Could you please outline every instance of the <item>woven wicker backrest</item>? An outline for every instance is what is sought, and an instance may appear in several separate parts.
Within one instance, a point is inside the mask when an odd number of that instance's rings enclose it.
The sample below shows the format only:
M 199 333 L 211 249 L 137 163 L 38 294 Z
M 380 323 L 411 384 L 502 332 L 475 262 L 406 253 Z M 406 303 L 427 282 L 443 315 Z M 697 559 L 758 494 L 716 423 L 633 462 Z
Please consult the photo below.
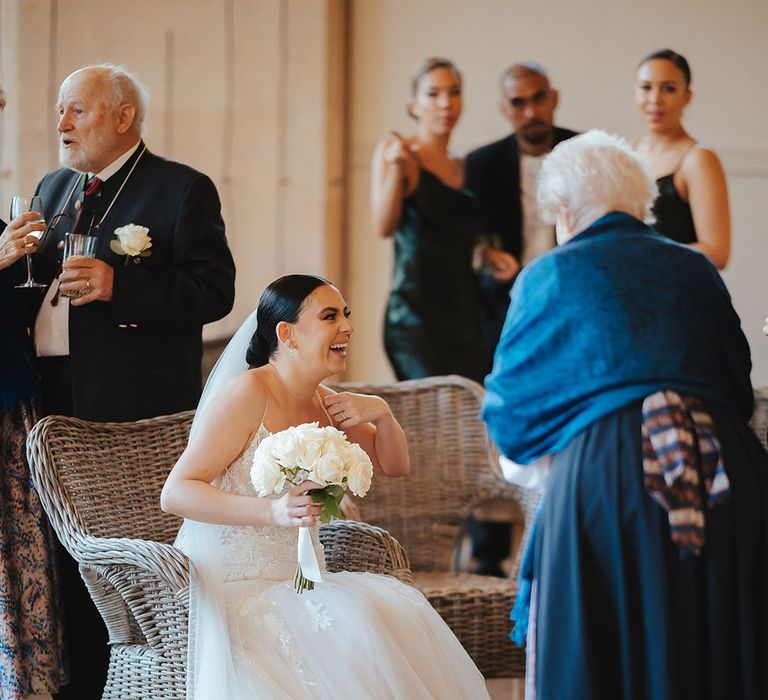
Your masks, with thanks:
M 53 505 L 62 512 L 64 525 L 97 537 L 125 537 L 172 543 L 181 523 L 180 518 L 162 513 L 159 503 L 160 492 L 168 473 L 186 445 L 194 411 L 129 423 L 97 423 L 57 416 L 44 417 L 33 429 L 30 438 L 43 456 L 40 467 L 43 487 L 49 490 Z
M 458 535 L 474 505 L 496 498 L 515 500 L 518 491 L 505 482 L 494 462 L 494 453 L 480 415 L 483 389 L 475 383 L 460 377 L 448 376 L 380 385 L 344 384 L 336 389 L 379 395 L 386 400 L 407 435 L 411 460 L 411 474 L 401 480 L 375 476 L 369 495 L 357 501 L 363 520 L 388 530 L 405 548 L 413 571 L 450 570 Z

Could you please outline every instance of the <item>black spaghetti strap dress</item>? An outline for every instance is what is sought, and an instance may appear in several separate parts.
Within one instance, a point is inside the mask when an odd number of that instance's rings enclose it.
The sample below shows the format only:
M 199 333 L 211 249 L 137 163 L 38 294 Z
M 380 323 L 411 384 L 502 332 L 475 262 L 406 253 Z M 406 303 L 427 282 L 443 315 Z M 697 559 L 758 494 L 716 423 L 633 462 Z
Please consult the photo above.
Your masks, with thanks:
M 480 220 L 474 197 L 467 192 L 450 187 L 422 167 L 417 188 L 403 203 L 401 219 L 394 235 L 395 254 L 392 286 L 385 313 L 384 339 L 387 355 L 398 379 L 413 379 L 436 375 L 457 374 L 482 383 L 484 373 L 480 339 L 476 274 L 472 268 L 472 256 Z

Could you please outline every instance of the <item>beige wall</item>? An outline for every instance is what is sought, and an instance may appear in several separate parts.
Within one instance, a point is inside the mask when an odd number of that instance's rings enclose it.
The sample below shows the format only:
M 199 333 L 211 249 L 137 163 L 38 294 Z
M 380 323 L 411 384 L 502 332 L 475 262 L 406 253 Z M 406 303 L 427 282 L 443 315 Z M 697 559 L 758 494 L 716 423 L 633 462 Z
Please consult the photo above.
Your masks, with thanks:
M 763 74 L 768 62 L 768 3 L 758 0 L 688 0 L 668 1 L 546 0 L 534 4 L 507 0 L 359 0 L 353 4 L 352 28 L 350 224 L 350 281 L 347 292 L 358 322 L 350 375 L 357 379 L 383 379 L 392 376 L 381 348 L 382 313 L 391 273 L 391 241 L 374 241 L 369 227 L 368 188 L 370 156 L 375 143 L 391 128 L 413 131 L 404 109 L 412 67 L 428 54 L 452 57 L 465 73 L 465 112 L 452 144 L 460 152 L 507 134 L 507 127 L 496 109 L 498 73 L 513 60 L 538 60 L 546 66 L 561 94 L 558 122 L 578 130 L 596 126 L 633 138 L 641 132 L 632 101 L 633 74 L 637 61 L 649 51 L 668 46 L 685 54 L 692 63 L 695 98 L 685 118 L 691 133 L 720 152 L 729 178 L 734 226 L 733 255 L 725 276 L 753 349 L 754 383 L 768 385 L 768 340 L 761 336 L 762 321 L 768 313 L 768 239 L 764 203 L 768 197 L 768 85 Z
M 4 74 L 10 104 L 0 122 L 0 211 L 6 211 L 12 193 L 32 190 L 42 173 L 56 166 L 53 106 L 58 85 L 68 73 L 84 63 L 103 60 L 120 61 L 139 74 L 152 90 L 147 143 L 154 152 L 188 163 L 212 176 L 221 194 L 228 233 L 238 266 L 236 309 L 228 318 L 206 330 L 208 337 L 223 336 L 239 325 L 268 281 L 288 271 L 316 272 L 341 282 L 353 310 L 357 329 L 351 355 L 350 379 L 374 380 L 392 377 L 381 347 L 382 312 L 391 274 L 391 241 L 374 241 L 368 224 L 369 158 L 375 143 L 389 128 L 413 129 L 404 109 L 412 66 L 426 55 L 439 54 L 454 58 L 465 72 L 466 109 L 453 144 L 459 152 L 506 134 L 507 127 L 495 108 L 497 73 L 513 60 L 531 58 L 545 63 L 562 94 L 559 123 L 581 129 L 596 125 L 632 137 L 640 131 L 631 96 L 635 63 L 646 52 L 669 44 L 692 61 L 696 96 L 686 119 L 692 133 L 716 148 L 723 158 L 730 182 L 734 225 L 734 255 L 725 276 L 753 348 L 755 383 L 768 384 L 768 345 L 759 332 L 768 309 L 765 279 L 768 243 L 762 203 L 768 199 L 768 92 L 763 72 L 768 63 L 768 4 L 761 0 L 647 0 L 644 4 L 625 0 L 545 0 L 536 4 L 497 0 L 135 0 L 0 0 L 0 69 Z M 347 47 L 352 67 L 348 84 L 344 67 Z M 344 8 L 351 7 L 348 48 Z
M 230 317 L 206 329 L 208 338 L 229 334 L 255 306 L 262 288 L 278 275 L 293 271 L 339 275 L 340 221 L 328 207 L 339 207 L 341 139 L 335 126 L 340 123 L 339 56 L 333 49 L 343 35 L 343 3 L 337 0 L 234 0 L 215 2 L 204 0 L 23 0 L 1 0 L 0 5 L 0 54 L 9 104 L 2 120 L 0 206 L 5 211 L 14 192 L 31 192 L 43 173 L 57 167 L 54 106 L 59 83 L 72 71 L 85 64 L 102 61 L 123 63 L 146 83 L 151 91 L 147 143 L 153 152 L 189 164 L 213 177 L 221 196 L 227 233 L 238 267 L 236 305 Z

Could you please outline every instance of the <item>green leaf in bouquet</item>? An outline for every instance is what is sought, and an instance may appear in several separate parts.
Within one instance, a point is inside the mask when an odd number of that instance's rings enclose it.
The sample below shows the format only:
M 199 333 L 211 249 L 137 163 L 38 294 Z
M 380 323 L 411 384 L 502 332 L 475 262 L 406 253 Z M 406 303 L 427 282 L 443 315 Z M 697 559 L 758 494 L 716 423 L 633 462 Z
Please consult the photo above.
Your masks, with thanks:
M 318 503 L 322 504 L 325 503 L 325 489 L 316 489 L 311 491 L 311 496 L 314 503 Z
M 339 505 L 335 497 L 329 494 L 325 499 L 325 508 L 323 513 L 328 513 L 332 516 L 336 518 L 341 518 L 343 517 L 339 507 Z
M 340 504 L 345 494 L 343 487 L 339 485 L 330 485 L 324 489 L 328 495 L 333 496 L 337 504 Z
M 323 510 L 320 515 L 319 517 L 321 522 L 325 524 L 327 524 L 331 522 L 333 518 L 333 517 L 327 510 Z

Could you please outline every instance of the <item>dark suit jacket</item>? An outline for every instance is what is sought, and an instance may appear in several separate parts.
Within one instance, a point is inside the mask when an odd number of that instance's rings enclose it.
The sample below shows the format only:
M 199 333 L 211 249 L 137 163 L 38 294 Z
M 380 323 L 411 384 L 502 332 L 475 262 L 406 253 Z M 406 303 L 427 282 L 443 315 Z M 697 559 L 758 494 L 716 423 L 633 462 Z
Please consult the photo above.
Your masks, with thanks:
M 147 151 L 139 158 L 143 143 L 124 166 L 102 186 L 97 199 L 89 196 L 98 222 L 138 157 L 138 163 L 96 234 L 99 238 L 95 255 L 115 268 L 112 302 L 95 302 L 69 310 L 69 336 L 74 416 L 101 421 L 128 421 L 195 408 L 201 391 L 202 325 L 224 317 L 233 306 L 235 267 L 225 236 L 218 195 L 211 179 L 187 166 L 166 160 Z M 62 210 L 66 212 L 41 243 L 40 252 L 34 256 L 37 281 L 50 283 L 60 268 L 62 254 L 60 244 L 66 231 L 71 230 L 76 217 L 75 200 L 81 198 L 83 176 L 67 168 L 46 175 L 39 185 L 47 222 Z M 148 227 L 152 243 L 151 255 L 142 259 L 118 255 L 109 248 L 116 228 L 131 223 Z M 75 182 L 79 185 L 68 207 L 65 202 Z
M 499 237 L 503 249 L 520 260 L 522 253 L 522 223 L 523 217 L 520 190 L 520 157 L 515 134 L 473 150 L 467 155 L 465 166 L 465 185 L 477 198 L 484 220 L 486 232 Z M 554 135 L 554 145 L 574 136 L 578 133 L 555 126 Z
M 516 136 L 512 135 L 474 150 L 467 155 L 465 163 L 465 187 L 476 195 L 483 222 L 483 231 L 488 235 L 498 239 L 502 249 L 512 254 L 520 261 L 523 250 L 523 216 L 520 187 L 520 156 Z M 485 358 L 485 373 L 491 372 L 494 354 L 506 317 L 512 283 L 499 283 L 488 274 L 482 274 L 478 283 L 480 302 L 481 347 Z M 554 144 L 575 136 L 577 132 L 554 127 Z M 555 238 L 553 229 L 552 242 L 554 246 Z

